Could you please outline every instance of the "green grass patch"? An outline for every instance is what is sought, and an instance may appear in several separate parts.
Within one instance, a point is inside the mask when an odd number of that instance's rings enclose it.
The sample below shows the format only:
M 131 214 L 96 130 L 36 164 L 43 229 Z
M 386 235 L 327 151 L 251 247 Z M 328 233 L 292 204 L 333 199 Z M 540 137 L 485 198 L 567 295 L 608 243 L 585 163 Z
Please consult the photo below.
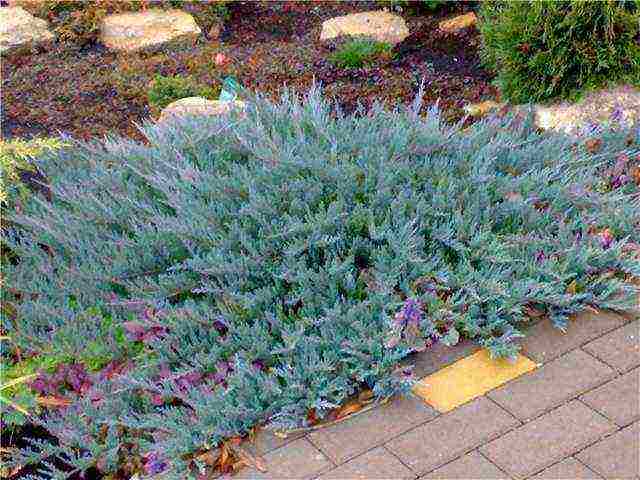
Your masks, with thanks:
M 353 68 L 361 68 L 372 64 L 377 60 L 384 58 L 392 58 L 392 47 L 389 43 L 378 42 L 368 39 L 353 39 L 342 45 L 334 52 L 330 55 L 329 60 L 335 65 L 340 68 L 346 69 Z

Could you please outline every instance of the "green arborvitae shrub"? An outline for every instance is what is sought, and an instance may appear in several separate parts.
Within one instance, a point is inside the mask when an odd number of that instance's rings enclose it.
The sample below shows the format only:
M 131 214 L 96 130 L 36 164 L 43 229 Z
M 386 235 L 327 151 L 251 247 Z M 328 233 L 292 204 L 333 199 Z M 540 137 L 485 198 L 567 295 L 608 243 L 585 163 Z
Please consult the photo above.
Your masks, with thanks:
M 15 314 L 3 320 L 3 329 L 26 357 L 33 355 L 67 360 L 30 384 L 40 394 L 68 398 L 72 403 L 37 420 L 60 441 L 55 446 L 39 442 L 7 464 L 28 464 L 56 456 L 78 472 L 92 467 L 128 479 L 136 473 L 182 479 L 208 468 L 198 455 L 260 423 L 275 428 L 306 426 L 311 416 L 320 419 L 358 390 L 369 387 L 377 400 L 408 389 L 412 383 L 400 360 L 438 341 L 452 345 L 461 337 L 473 338 L 497 356 L 512 356 L 531 310 L 546 314 L 562 329 L 570 315 L 594 307 L 617 310 L 631 305 L 638 290 L 625 282 L 625 275 L 640 275 L 640 264 L 627 248 L 640 240 L 639 187 L 626 172 L 638 162 L 640 131 L 620 128 L 598 132 L 598 150 L 562 136 L 537 134 L 529 118 L 492 118 L 465 128 L 444 124 L 435 108 L 421 118 L 419 105 L 391 112 L 379 108 L 346 117 L 312 91 L 304 100 L 286 96 L 277 104 L 247 94 L 247 111 L 218 117 L 186 116 L 166 125 L 144 124 L 148 145 L 117 138 L 71 145 L 45 166 L 53 193 L 51 202 L 30 202 L 4 237 L 19 260 L 3 271 L 12 291 L 2 290 L 2 302 L 14 305 Z M 44 478 L 53 476 L 54 462 L 48 462 L 41 470 Z M 86 351 L 100 338 L 99 352 Z
M 610 0 L 595 2 L 577 0 L 553 2 L 534 0 L 513 2 L 501 1 L 486 1 L 481 4 L 479 26 L 482 36 L 482 55 L 485 64 L 496 72 L 498 86 L 508 100 L 519 103 L 548 100 L 555 97 L 574 98 L 583 90 L 604 86 L 611 82 L 628 82 L 640 86 L 640 4 L 637 0 L 629 1 L 618 1 Z
M 368 65 L 381 58 L 390 58 L 392 54 L 392 46 L 387 43 L 374 41 L 370 39 L 354 39 L 348 41 L 340 46 L 331 55 L 329 59 L 333 64 L 340 68 L 359 68 Z
M 156 75 L 150 86 L 147 96 L 149 104 L 154 112 L 158 112 L 171 103 L 182 98 L 198 96 L 212 100 L 218 99 L 220 91 L 220 85 L 210 86 L 200 85 L 192 79 L 188 77 L 180 76 L 167 77 L 160 75 Z

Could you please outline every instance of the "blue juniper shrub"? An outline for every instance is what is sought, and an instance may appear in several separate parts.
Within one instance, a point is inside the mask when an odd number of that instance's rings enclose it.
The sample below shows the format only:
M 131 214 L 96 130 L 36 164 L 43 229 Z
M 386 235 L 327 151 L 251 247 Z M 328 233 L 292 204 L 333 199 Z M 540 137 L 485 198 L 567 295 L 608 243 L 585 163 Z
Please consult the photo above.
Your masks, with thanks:
M 59 439 L 58 446 L 37 441 L 13 460 L 22 464 L 57 456 L 78 472 L 93 467 L 106 473 L 157 474 L 183 480 L 193 468 L 207 468 L 196 455 L 260 424 L 281 429 L 305 426 L 311 410 L 321 419 L 360 389 L 371 388 L 377 400 L 409 389 L 412 381 L 401 359 L 438 341 L 452 345 L 461 337 L 473 338 L 496 356 L 513 356 L 530 311 L 545 312 L 562 328 L 570 315 L 592 307 L 622 309 L 629 305 L 636 290 L 625 282 L 625 276 L 640 275 L 640 264 L 627 250 L 640 239 L 638 184 L 595 186 L 623 154 L 637 167 L 639 133 L 624 127 L 596 131 L 602 143 L 596 154 L 566 136 L 538 134 L 528 118 L 495 117 L 468 127 L 445 125 L 435 107 L 418 117 L 419 101 L 410 109 L 385 111 L 381 106 L 359 116 L 344 116 L 313 90 L 302 100 L 287 95 L 277 104 L 250 95 L 246 116 L 186 118 L 162 125 L 144 124 L 148 145 L 120 138 L 71 145 L 40 166 L 51 181 L 52 201 L 30 201 L 2 237 L 20 260 L 3 270 L 11 291 L 2 290 L 3 300 L 16 306 L 15 318 L 3 318 L 3 328 L 25 355 L 43 354 L 85 359 L 88 344 L 100 337 L 108 371 L 101 375 L 89 374 L 84 367 L 65 367 L 40 379 L 39 388 L 49 388 L 56 374 L 70 380 L 55 390 L 73 401 L 70 406 L 53 410 L 37 420 Z M 47 462 L 41 476 L 49 479 L 56 467 Z

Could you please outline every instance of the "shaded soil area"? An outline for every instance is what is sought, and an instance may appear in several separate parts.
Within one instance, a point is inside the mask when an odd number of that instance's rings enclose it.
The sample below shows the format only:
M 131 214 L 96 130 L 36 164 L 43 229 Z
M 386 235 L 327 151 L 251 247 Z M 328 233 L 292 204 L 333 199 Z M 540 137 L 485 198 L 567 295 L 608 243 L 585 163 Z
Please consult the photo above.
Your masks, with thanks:
M 86 45 L 57 44 L 36 50 L 29 54 L 3 59 L 2 78 L 2 136 L 6 139 L 39 135 L 56 136 L 60 131 L 85 140 L 112 132 L 138 139 L 143 138 L 133 123 L 152 116 L 145 93 L 155 74 L 170 75 L 185 74 L 204 84 L 218 82 L 223 75 L 234 74 L 244 86 L 277 99 L 285 87 L 303 93 L 316 81 L 322 85 L 326 95 L 335 98 L 344 111 L 353 112 L 359 103 L 368 108 L 376 100 L 390 106 L 413 101 L 420 82 L 424 78 L 426 106 L 438 101 L 449 121 L 462 118 L 465 103 L 497 98 L 497 90 L 490 84 L 491 75 L 480 67 L 478 54 L 479 36 L 473 27 L 454 34 L 443 34 L 437 30 L 438 21 L 476 8 L 472 2 L 452 2 L 438 12 L 402 13 L 412 34 L 394 49 L 394 58 L 379 61 L 365 68 L 341 70 L 328 61 L 328 57 L 341 41 L 319 42 L 322 22 L 335 16 L 381 8 L 376 2 L 314 2 L 247 2 L 234 6 L 218 39 L 209 39 L 206 31 L 197 42 L 172 46 L 155 53 L 119 53 L 108 50 L 97 43 Z M 226 67 L 215 66 L 214 58 L 217 53 L 224 53 L 231 61 Z

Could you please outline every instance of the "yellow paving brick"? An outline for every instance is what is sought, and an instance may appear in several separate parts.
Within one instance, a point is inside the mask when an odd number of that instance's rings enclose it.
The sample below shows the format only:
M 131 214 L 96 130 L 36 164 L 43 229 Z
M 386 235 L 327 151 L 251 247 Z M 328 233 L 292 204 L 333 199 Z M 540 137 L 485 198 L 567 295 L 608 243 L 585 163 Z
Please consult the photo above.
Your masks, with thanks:
M 430 405 L 441 412 L 447 412 L 525 373 L 532 371 L 537 367 L 536 363 L 520 354 L 513 363 L 506 359 L 492 360 L 487 350 L 483 349 L 456 362 L 418 381 L 413 389 L 414 393 L 422 398 Z

